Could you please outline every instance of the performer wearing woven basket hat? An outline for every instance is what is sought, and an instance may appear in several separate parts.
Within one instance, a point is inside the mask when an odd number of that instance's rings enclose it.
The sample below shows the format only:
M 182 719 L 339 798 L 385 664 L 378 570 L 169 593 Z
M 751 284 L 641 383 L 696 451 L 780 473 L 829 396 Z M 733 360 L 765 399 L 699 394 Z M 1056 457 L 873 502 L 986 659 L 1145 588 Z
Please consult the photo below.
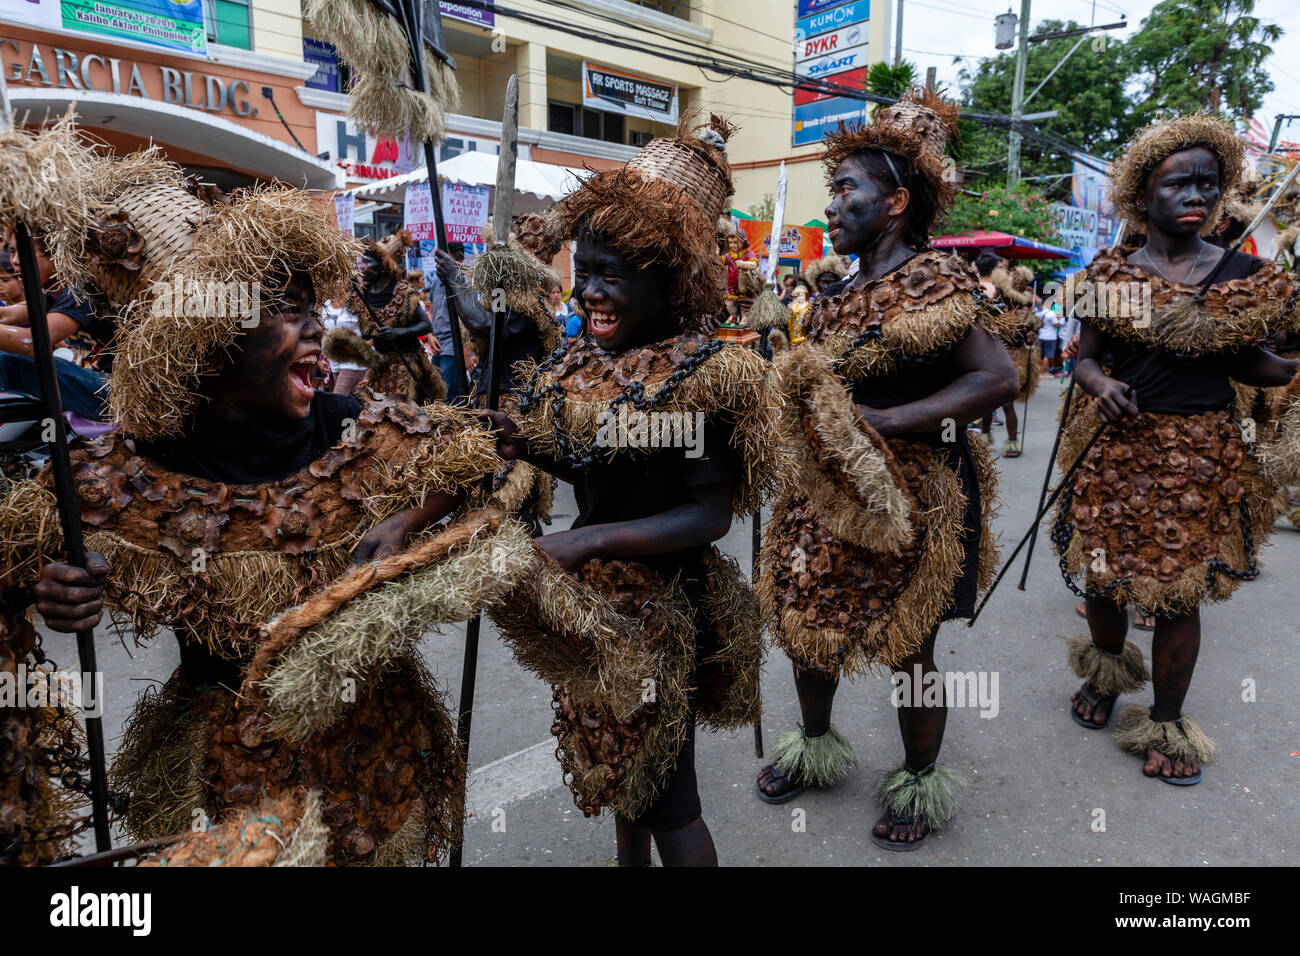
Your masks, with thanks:
M 1070 641 L 1070 664 L 1084 683 L 1072 699 L 1071 715 L 1083 728 L 1105 727 L 1118 695 L 1140 689 L 1149 677 L 1140 649 L 1126 641 L 1128 603 L 1155 616 L 1151 673 L 1155 704 L 1129 707 L 1119 719 L 1118 743 L 1144 759 L 1144 774 L 1173 784 L 1195 784 L 1214 751 L 1213 741 L 1182 712 L 1201 641 L 1199 605 L 1228 598 L 1242 581 L 1257 576 L 1256 555 L 1273 525 L 1272 485 L 1260 471 L 1260 458 L 1279 474 L 1296 469 L 1296 430 L 1287 420 L 1262 430 L 1234 420 L 1234 381 L 1251 386 L 1285 386 L 1298 366 L 1265 350 L 1273 334 L 1297 330 L 1295 284 L 1280 268 L 1242 253 L 1233 253 L 1208 289 L 1198 290 L 1219 263 L 1224 251 L 1206 241 L 1220 214 L 1220 198 L 1234 188 L 1242 175 L 1243 144 L 1225 121 L 1193 114 L 1141 130 L 1113 166 L 1112 197 L 1120 215 L 1147 237 L 1143 245 L 1100 253 L 1063 291 L 1082 323 L 1076 382 L 1085 394 L 1062 440 L 1060 459 L 1068 468 L 1103 421 L 1105 426 L 1060 501 L 1052 534 L 1069 586 L 1085 598 L 1090 635 Z
M 836 253 L 859 255 L 858 275 L 826 290 L 814 303 L 807 340 L 778 362 L 777 375 L 787 399 L 784 438 L 799 456 L 791 492 L 774 506 L 763 544 L 760 590 L 776 641 L 792 660 L 803 720 L 801 730 L 782 738 L 758 778 L 759 795 L 768 802 L 785 802 L 807 787 L 826 787 L 843 778 L 855 761 L 848 739 L 831 724 L 831 707 L 840 675 L 895 670 L 917 687 L 898 708 L 906 760 L 880 788 L 885 811 L 871 835 L 888 849 L 910 849 L 950 820 L 954 809 L 951 773 L 937 766 L 946 713 L 940 689 L 937 705 L 924 706 L 921 685 L 935 680 L 934 643 L 940 621 L 973 614 L 976 591 L 991 575 L 996 557 L 987 524 L 996 482 L 983 442 L 968 443 L 965 426 L 1015 396 L 1019 384 L 1008 353 L 984 327 L 999 317 L 983 309 L 976 273 L 958 258 L 929 249 L 929 232 L 955 195 L 955 178 L 944 154 L 957 110 L 929 92 L 912 91 L 865 126 L 839 129 L 827 138 L 823 160 L 832 197 L 825 214 Z
M 162 163 L 143 171 L 129 156 L 112 169 L 190 221 L 190 247 L 128 305 L 110 385 L 110 403 L 119 432 L 74 450 L 72 462 L 89 555 L 87 570 L 48 560 L 60 543 L 47 476 L 13 486 L 0 505 L 7 540 L 0 552 L 0 589 L 35 587 L 36 608 L 53 630 L 70 632 L 94 626 L 104 607 L 142 643 L 170 628 L 179 641 L 181 666 L 163 687 L 140 698 L 109 776 L 114 788 L 131 794 L 125 827 L 138 840 L 189 832 L 197 809 L 219 828 L 270 801 L 316 836 L 314 847 L 298 846 L 288 858 L 343 863 L 433 861 L 459 832 L 464 772 L 452 721 L 412 648 L 430 624 L 463 619 L 509 586 L 531 555 L 525 530 L 498 511 L 469 514 L 408 550 L 408 538 L 450 513 L 498 462 L 489 432 L 465 412 L 438 405 L 420 408 L 398 397 L 344 396 L 313 391 L 307 382 L 322 350 L 316 299 L 339 294 L 353 274 L 358 247 L 306 192 L 281 187 L 240 191 L 223 203 L 190 205 L 177 197 L 178 170 Z M 220 834 L 185 852 L 168 851 L 173 864 L 209 860 Z M 122 214 L 146 249 L 159 235 L 133 214 Z M 60 249 L 75 248 L 80 236 L 71 228 L 60 237 Z
M 518 661 L 555 685 L 553 732 L 566 781 L 583 813 L 615 812 L 620 864 L 649 865 L 652 837 L 665 865 L 716 865 L 716 850 L 703 818 L 693 762 L 696 724 L 732 729 L 756 718 L 762 629 L 757 602 L 734 563 L 709 546 L 729 530 L 733 517 L 751 514 L 774 479 L 776 464 L 766 364 L 753 350 L 710 337 L 725 291 L 714 226 L 733 189 L 724 147 L 729 125 L 715 116 L 709 125 L 691 131 L 685 118 L 676 138 L 655 140 L 622 168 L 596 173 L 559 205 L 560 234 L 577 238 L 573 303 L 584 315 L 584 332 L 541 362 L 522 368 L 517 415 L 495 414 L 503 457 L 525 459 L 574 484 L 579 513 L 571 529 L 537 539 L 548 558 L 545 569 L 492 611 Z

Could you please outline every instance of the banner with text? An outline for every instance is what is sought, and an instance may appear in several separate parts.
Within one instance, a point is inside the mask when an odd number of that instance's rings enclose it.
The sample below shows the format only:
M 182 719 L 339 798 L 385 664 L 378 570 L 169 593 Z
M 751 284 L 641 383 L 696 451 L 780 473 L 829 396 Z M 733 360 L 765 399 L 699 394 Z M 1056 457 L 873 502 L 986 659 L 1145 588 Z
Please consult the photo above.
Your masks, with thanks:
M 489 218 L 489 198 L 491 186 L 473 186 L 452 182 L 443 182 L 442 187 L 444 221 L 447 241 L 469 244 L 479 244 L 483 242 L 483 229 Z
M 678 88 L 675 84 L 583 61 L 583 106 L 669 124 L 676 124 L 678 117 Z
M 62 25 L 66 29 L 105 36 L 133 40 L 167 48 L 202 54 L 207 52 L 203 0 L 180 2 L 172 0 L 61 0 Z
M 403 226 L 415 240 L 436 240 L 436 224 L 429 185 L 426 181 L 408 184 L 405 188 Z

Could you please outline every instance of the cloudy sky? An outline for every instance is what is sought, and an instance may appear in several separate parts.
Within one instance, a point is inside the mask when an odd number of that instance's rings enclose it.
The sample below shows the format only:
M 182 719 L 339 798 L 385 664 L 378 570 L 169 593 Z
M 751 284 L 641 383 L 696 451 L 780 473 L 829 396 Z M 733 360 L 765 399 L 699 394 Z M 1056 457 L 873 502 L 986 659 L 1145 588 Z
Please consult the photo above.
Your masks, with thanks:
M 993 18 L 1011 8 L 1018 14 L 1021 0 L 905 0 L 903 48 L 905 58 L 917 64 L 923 77 L 926 67 L 935 66 L 940 84 L 957 86 L 959 65 L 953 56 L 963 56 L 962 64 L 974 65 L 980 58 L 995 55 Z M 1274 54 L 1264 65 L 1276 87 L 1267 98 L 1259 116 L 1269 131 L 1277 113 L 1300 114 L 1300 4 L 1294 0 L 1256 0 L 1255 15 L 1265 21 L 1280 24 L 1286 35 L 1274 45 Z M 1129 28 L 1109 32 L 1110 36 L 1127 37 L 1156 4 L 1154 0 L 1032 0 L 1031 28 L 1043 19 L 1075 20 L 1085 25 L 1128 21 Z M 1300 120 L 1283 132 L 1286 138 L 1300 141 Z M 1090 53 L 1088 43 L 1073 55 L 1078 56 Z M 1030 75 L 1028 89 L 1032 89 L 1036 79 Z

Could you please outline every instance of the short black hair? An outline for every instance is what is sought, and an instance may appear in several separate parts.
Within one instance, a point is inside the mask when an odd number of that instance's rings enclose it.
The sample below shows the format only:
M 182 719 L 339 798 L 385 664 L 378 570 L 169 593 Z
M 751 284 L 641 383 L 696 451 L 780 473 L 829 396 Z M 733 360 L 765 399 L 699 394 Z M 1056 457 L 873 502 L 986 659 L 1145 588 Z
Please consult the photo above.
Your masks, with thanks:
M 991 252 L 983 251 L 978 256 L 975 261 L 975 265 L 978 272 L 981 276 L 989 276 L 999 264 L 999 257 Z

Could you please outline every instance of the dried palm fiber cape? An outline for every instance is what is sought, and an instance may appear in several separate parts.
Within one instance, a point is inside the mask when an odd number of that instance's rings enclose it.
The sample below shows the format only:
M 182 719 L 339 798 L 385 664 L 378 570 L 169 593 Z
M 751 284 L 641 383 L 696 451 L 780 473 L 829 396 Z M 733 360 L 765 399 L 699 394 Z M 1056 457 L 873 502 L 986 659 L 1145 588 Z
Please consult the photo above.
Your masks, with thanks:
M 422 285 L 412 280 L 405 267 L 404 249 L 410 237 L 404 229 L 379 241 L 367 240 L 363 252 L 365 266 L 349 283 L 346 294 L 346 307 L 358 317 L 360 332 L 336 327 L 325 334 L 322 344 L 323 353 L 332 361 L 358 364 L 369 369 L 366 384 L 373 393 L 417 400 L 426 395 L 439 402 L 447 396 L 446 386 L 426 350 L 419 346 L 403 351 L 378 351 L 370 341 L 383 328 L 400 328 L 409 326 L 421 320 Z M 420 376 L 424 388 L 418 385 L 413 375 Z
M 572 574 L 545 557 L 538 572 L 489 612 L 520 663 L 553 685 L 557 755 L 576 804 L 588 816 L 607 810 L 635 818 L 654 803 L 681 747 L 691 717 L 687 694 L 695 687 L 697 720 L 706 727 L 733 728 L 754 720 L 759 708 L 758 679 L 762 653 L 760 608 L 736 563 L 712 548 L 706 552 L 699 624 L 682 586 L 641 562 L 594 559 Z M 656 140 L 622 169 L 596 173 L 560 205 L 557 221 L 565 238 L 588 227 L 642 262 L 667 264 L 685 311 L 678 336 L 617 354 L 603 351 L 585 334 L 522 370 L 516 421 L 534 451 L 584 470 L 619 456 L 645 457 L 650 449 L 599 437 L 621 414 L 657 411 L 703 416 L 731 426 L 731 441 L 745 467 L 732 501 L 734 515 L 749 515 L 774 487 L 782 456 L 771 440 L 776 398 L 769 393 L 766 363 L 755 351 L 711 339 L 706 332 L 723 298 L 713 228 L 732 189 L 724 149 L 727 124 L 717 119 L 695 131 L 684 121 L 675 140 Z M 645 699 L 645 680 L 654 680 L 653 700 Z
M 1035 394 L 1041 376 L 1036 334 L 1042 323 L 1034 309 L 1033 271 L 1025 266 L 1018 266 L 1011 270 L 999 265 L 989 277 L 1003 299 L 1007 312 L 1001 324 L 1005 331 L 1001 341 L 1008 350 L 1017 369 L 1020 381 L 1019 401 Z
M 428 90 L 418 94 L 411 86 L 414 69 L 410 47 L 396 18 L 386 15 L 366 0 L 308 0 L 303 10 L 321 38 L 333 44 L 355 80 L 349 93 L 348 116 L 375 134 L 400 139 L 409 133 L 413 143 L 438 142 L 446 133 L 447 113 L 459 107 L 460 93 L 451 64 L 441 60 L 428 45 L 420 44 Z
M 1294 433 L 1286 420 L 1257 422 L 1253 444 L 1232 409 L 1183 415 L 1143 412 L 1137 419 L 1103 430 L 1060 499 L 1051 534 L 1068 585 L 1078 593 L 1110 599 L 1121 607 L 1131 603 L 1148 613 L 1187 614 L 1205 601 L 1225 601 L 1242 581 L 1257 576 L 1256 553 L 1272 531 L 1275 484 L 1297 462 Z M 1101 252 L 1086 269 L 1067 279 L 1065 294 L 1085 320 L 1120 343 L 1178 359 L 1194 360 L 1267 345 L 1274 334 L 1297 332 L 1297 291 L 1292 279 L 1277 266 L 1265 262 L 1250 276 L 1214 283 L 1202 299 L 1194 287 L 1171 283 L 1128 263 L 1133 247 Z M 1229 194 L 1240 180 L 1243 146 L 1225 123 L 1197 114 L 1144 129 L 1114 166 L 1112 194 L 1117 204 L 1130 211 L 1151 170 L 1172 152 L 1205 145 L 1219 158 L 1223 193 Z M 1120 717 L 1117 739 L 1124 748 L 1143 755 L 1152 746 L 1173 757 L 1212 758 L 1214 745 L 1190 719 L 1153 723 L 1144 708 L 1134 706 Z M 1119 655 L 1108 655 L 1083 636 L 1070 641 L 1070 667 L 1099 693 L 1110 695 L 1139 689 L 1149 677 L 1140 649 L 1128 642 Z M 1063 433 L 1058 459 L 1063 469 L 1072 465 L 1101 424 L 1094 399 L 1079 395 Z
M 263 800 L 320 789 L 331 863 L 432 859 L 445 850 L 458 829 L 462 770 L 451 719 L 411 650 L 427 626 L 463 619 L 514 583 L 509 572 L 533 556 L 522 529 L 498 512 L 463 515 L 441 534 L 403 554 L 402 561 L 341 576 L 355 543 L 377 522 L 437 494 L 469 489 L 498 465 L 491 435 L 466 412 L 439 405 L 421 408 L 401 399 L 361 393 L 362 412 L 334 447 L 290 477 L 263 485 L 234 485 L 178 474 L 139 454 L 132 434 L 182 437 L 199 400 L 198 385 L 219 354 L 240 335 L 240 316 L 194 315 L 153 305 L 178 279 L 234 274 L 257 282 L 306 267 L 322 295 L 330 295 L 351 274 L 356 247 L 313 202 L 288 189 L 237 194 L 198 223 L 192 247 L 169 274 L 133 301 L 110 387 L 122 431 L 74 451 L 73 464 L 88 549 L 104 553 L 112 570 L 104 588 L 111 617 L 143 643 L 164 627 L 181 631 L 219 657 L 261 668 L 238 698 L 229 687 L 190 687 L 182 670 L 139 703 L 111 773 L 114 787 L 131 792 L 127 830 L 143 840 L 187 830 L 195 805 L 220 825 L 228 814 L 258 808 Z M 7 538 L 0 562 L 0 587 L 30 587 L 42 562 L 58 553 L 60 538 L 48 476 L 13 486 L 0 507 Z M 297 603 L 306 607 L 291 641 L 260 625 Z
M 798 667 L 832 676 L 884 672 L 920 647 L 947 610 L 962 572 L 966 494 L 961 477 L 940 446 L 900 439 L 884 440 L 857 415 L 852 394 L 854 386 L 906 370 L 918 371 L 950 354 L 976 326 L 1005 335 L 1002 310 L 989 308 L 973 269 L 958 257 L 924 249 L 893 273 L 814 299 L 807 339 L 776 361 L 776 387 L 785 397 L 780 436 L 798 462 L 765 530 L 758 589 L 774 639 Z M 907 161 L 928 180 L 938 197 L 936 219 L 951 203 L 955 189 L 944 160 L 947 138 L 956 121 L 956 109 L 932 94 L 914 90 L 895 105 L 878 111 L 869 126 L 842 127 L 827 137 L 823 162 L 829 179 L 842 161 L 860 151 L 881 150 Z M 847 738 L 834 726 L 826 736 L 807 738 L 797 731 L 779 740 L 774 756 L 782 771 L 815 785 L 829 785 L 845 775 L 855 759 Z M 949 814 L 951 779 L 943 769 L 918 777 L 893 773 L 881 798 L 900 816 L 923 808 L 932 827 L 941 828 Z M 997 482 L 987 449 L 978 441 L 971 445 L 982 512 L 978 583 L 985 588 L 996 566 L 996 547 L 989 528 Z

